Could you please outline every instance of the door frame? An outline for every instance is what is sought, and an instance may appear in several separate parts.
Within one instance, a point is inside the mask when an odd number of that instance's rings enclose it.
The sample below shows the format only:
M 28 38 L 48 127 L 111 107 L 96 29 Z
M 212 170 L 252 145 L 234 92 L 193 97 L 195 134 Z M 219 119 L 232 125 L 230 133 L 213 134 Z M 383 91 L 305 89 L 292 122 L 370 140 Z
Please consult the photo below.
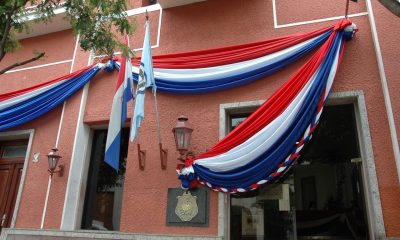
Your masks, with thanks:
M 370 239 L 382 239 L 386 237 L 382 210 L 377 178 L 371 137 L 364 94 L 362 90 L 331 93 L 328 98 L 327 105 L 334 105 L 353 104 L 358 138 L 362 163 L 362 171 L 363 189 L 365 197 L 365 204 L 367 215 L 367 219 L 369 230 L 369 235 Z M 266 100 L 258 100 L 256 101 L 240 102 L 220 104 L 219 138 L 221 139 L 227 134 L 228 128 L 229 114 L 245 111 L 249 109 L 253 109 L 263 104 Z M 218 199 L 218 236 L 229 238 L 230 228 L 229 230 L 230 218 L 230 201 L 229 194 L 219 193 Z
M 18 214 L 23 188 L 25 181 L 26 174 L 29 162 L 29 158 L 31 150 L 34 134 L 34 129 L 31 129 L 27 130 L 20 130 L 12 131 L 0 132 L 0 140 L 3 141 L 10 141 L 24 139 L 28 139 L 28 144 L 26 153 L 23 164 L 23 168 L 20 183 L 18 187 L 18 191 L 14 209 L 10 226 L 10 228 L 15 228 L 16 219 Z

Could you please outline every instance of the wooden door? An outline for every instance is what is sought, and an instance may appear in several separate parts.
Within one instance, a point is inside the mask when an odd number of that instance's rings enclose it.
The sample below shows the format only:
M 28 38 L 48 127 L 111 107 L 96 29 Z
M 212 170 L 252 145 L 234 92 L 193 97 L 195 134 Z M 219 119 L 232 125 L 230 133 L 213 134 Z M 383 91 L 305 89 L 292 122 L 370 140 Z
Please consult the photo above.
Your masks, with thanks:
M 17 145 L 21 147 L 22 142 L 18 142 L 8 143 L 0 142 L 0 230 L 6 227 L 10 227 L 14 210 L 22 173 L 24 158 L 19 155 L 24 154 L 20 152 L 18 156 L 7 157 L 4 150 L 8 147 Z

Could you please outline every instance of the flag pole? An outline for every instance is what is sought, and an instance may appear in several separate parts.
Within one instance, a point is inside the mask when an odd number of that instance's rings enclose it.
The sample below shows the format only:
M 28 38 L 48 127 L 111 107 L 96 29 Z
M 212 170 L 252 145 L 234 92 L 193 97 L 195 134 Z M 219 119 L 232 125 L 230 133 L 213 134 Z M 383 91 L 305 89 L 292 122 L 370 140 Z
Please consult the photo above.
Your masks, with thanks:
M 348 19 L 348 15 L 349 3 L 350 0 L 347 0 L 346 3 L 345 17 L 347 19 Z
M 156 94 L 156 86 L 155 81 L 154 79 L 153 92 L 155 104 L 156 121 L 157 125 L 157 134 L 159 146 L 159 150 L 161 163 L 161 167 L 162 169 L 166 169 L 167 163 L 167 153 L 168 153 L 167 149 L 163 149 L 162 145 L 160 129 L 160 120 L 158 108 L 158 104 Z M 147 27 L 149 27 L 149 17 L 147 9 L 146 10 L 146 19 Z
M 161 167 L 162 169 L 166 169 L 167 163 L 167 153 L 168 153 L 167 149 L 163 149 L 162 145 L 160 129 L 160 121 L 158 108 L 158 104 L 156 94 L 156 90 L 154 90 L 155 109 L 157 126 L 157 132 L 159 145 L 159 149 L 161 162 Z

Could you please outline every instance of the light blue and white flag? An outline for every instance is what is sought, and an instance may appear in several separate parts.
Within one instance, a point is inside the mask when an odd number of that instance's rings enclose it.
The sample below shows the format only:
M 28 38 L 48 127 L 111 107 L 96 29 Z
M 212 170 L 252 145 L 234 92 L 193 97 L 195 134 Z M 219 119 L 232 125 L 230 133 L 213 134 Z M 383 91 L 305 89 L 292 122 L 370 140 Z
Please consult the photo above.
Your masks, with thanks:
M 144 107 L 145 91 L 147 87 L 153 87 L 153 93 L 156 94 L 156 90 L 153 71 L 152 56 L 151 48 L 150 37 L 149 21 L 146 21 L 145 28 L 145 35 L 139 71 L 138 83 L 136 93 L 136 99 L 134 109 L 134 115 L 132 121 L 131 131 L 130 136 L 130 140 L 133 141 L 137 137 L 138 129 L 144 117 Z

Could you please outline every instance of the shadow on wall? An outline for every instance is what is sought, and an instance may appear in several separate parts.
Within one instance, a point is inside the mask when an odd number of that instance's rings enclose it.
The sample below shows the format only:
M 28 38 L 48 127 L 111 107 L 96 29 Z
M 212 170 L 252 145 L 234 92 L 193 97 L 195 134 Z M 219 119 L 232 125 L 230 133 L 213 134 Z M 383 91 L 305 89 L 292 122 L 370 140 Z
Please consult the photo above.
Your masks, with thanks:
M 399 17 L 400 17 L 400 1 L 396 0 L 380 0 L 378 1 L 394 14 Z

